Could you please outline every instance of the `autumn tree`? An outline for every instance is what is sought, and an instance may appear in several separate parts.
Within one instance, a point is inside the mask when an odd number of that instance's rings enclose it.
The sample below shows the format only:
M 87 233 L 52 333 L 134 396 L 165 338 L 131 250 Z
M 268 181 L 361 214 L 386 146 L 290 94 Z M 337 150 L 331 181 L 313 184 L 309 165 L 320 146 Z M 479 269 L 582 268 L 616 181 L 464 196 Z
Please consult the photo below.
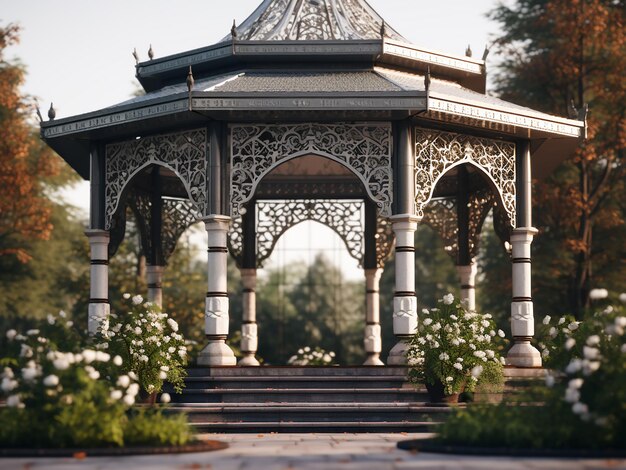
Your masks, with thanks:
M 6 48 L 19 40 L 19 29 L 16 25 L 10 24 L 0 30 L 0 221 L 0 257 L 12 256 L 22 263 L 30 261 L 29 242 L 33 240 L 44 240 L 49 238 L 52 230 L 51 217 L 51 206 L 44 194 L 43 182 L 45 178 L 54 176 L 59 170 L 59 163 L 53 152 L 39 143 L 30 122 L 34 109 L 32 100 L 22 94 L 19 89 L 24 80 L 25 71 L 19 64 L 5 60 L 4 53 Z
M 496 82 L 498 91 L 503 98 L 554 114 L 584 119 L 587 106 L 588 139 L 579 147 L 572 159 L 564 164 L 547 180 L 536 184 L 536 225 L 544 229 L 536 243 L 538 263 L 547 268 L 546 282 L 560 282 L 561 291 L 566 291 L 569 307 L 578 316 L 587 305 L 589 290 L 601 284 L 624 279 L 624 205 L 623 200 L 626 140 L 626 5 L 623 0 L 516 0 L 512 5 L 500 5 L 490 14 L 504 32 L 497 44 L 503 61 Z

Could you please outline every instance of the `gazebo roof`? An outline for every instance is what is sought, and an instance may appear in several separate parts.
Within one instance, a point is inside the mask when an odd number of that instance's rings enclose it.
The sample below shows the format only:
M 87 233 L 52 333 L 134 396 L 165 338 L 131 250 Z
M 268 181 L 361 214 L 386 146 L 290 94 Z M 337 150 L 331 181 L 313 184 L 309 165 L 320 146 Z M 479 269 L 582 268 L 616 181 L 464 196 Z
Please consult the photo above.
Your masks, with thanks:
M 95 112 L 41 123 L 43 138 L 85 178 L 89 174 L 89 141 L 116 140 L 188 126 L 203 126 L 209 118 L 234 122 L 254 120 L 290 121 L 299 120 L 393 120 L 412 117 L 416 123 L 433 123 L 496 137 L 530 139 L 535 147 L 536 177 L 545 175 L 573 150 L 585 133 L 585 122 L 544 114 L 485 94 L 486 72 L 484 60 L 429 51 L 413 45 L 384 23 L 381 17 L 363 0 L 265 0 L 253 14 L 218 44 L 137 64 L 136 73 L 147 94 Z M 188 90 L 186 80 L 191 69 L 195 80 L 192 90 Z

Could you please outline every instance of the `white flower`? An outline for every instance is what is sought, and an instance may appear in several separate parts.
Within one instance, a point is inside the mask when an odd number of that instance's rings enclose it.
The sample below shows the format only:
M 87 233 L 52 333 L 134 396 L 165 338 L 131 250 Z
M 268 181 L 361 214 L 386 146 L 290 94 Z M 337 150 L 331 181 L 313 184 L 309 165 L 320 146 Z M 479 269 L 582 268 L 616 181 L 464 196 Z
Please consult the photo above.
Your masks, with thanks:
M 568 326 L 569 330 L 574 331 L 579 328 L 579 323 L 574 321 L 575 322 L 571 322 Z
M 601 364 L 599 361 L 583 361 L 583 374 L 587 376 L 596 371 L 600 368 Z
M 40 370 L 36 367 L 34 363 L 30 364 L 27 367 L 22 369 L 22 376 L 24 380 L 28 381 L 32 381 L 41 374 Z
M 66 357 L 63 356 L 58 358 L 53 361 L 53 366 L 58 370 L 65 370 L 69 368 L 70 364 Z
M 443 303 L 446 305 L 451 305 L 454 301 L 454 295 L 450 293 L 447 293 L 442 299 Z
M 476 365 L 478 366 L 473 367 L 471 371 L 471 376 L 476 379 L 479 378 L 483 371 L 483 367 L 480 365 Z
M 33 351 L 31 347 L 25 344 L 21 344 L 20 358 L 21 357 L 29 358 L 33 356 Z
M 439 355 L 439 359 L 442 360 L 447 360 L 449 359 L 449 355 L 447 353 L 443 352 Z
M 577 402 L 572 407 L 572 411 L 576 414 L 584 414 L 588 413 L 588 407 L 587 405 L 583 403 Z
M 113 361 L 112 361 L 115 366 L 120 366 L 123 364 L 123 360 L 122 360 L 121 356 L 117 355 L 113 358 Z
M 311 351 L 311 348 L 307 346 L 307 347 L 304 348 L 304 352 L 308 352 L 307 353 Z
M 427 318 L 423 320 L 422 323 L 424 326 L 428 326 L 428 325 L 432 324 L 433 321 L 432 318 Z
M 328 354 L 324 354 L 322 359 L 323 359 L 324 362 L 328 363 L 332 361 L 332 359 L 330 355 Z
M 556 337 L 557 333 L 557 329 L 555 327 L 551 327 L 549 331 L 549 335 L 553 338 Z
M 453 367 L 458 370 L 462 370 L 463 369 L 463 365 L 461 363 L 457 362 L 453 364 Z
M 121 390 L 112 390 L 110 394 L 110 397 L 111 399 L 116 401 L 121 399 L 123 395 L 123 394 Z
M 499 329 L 497 333 L 499 337 L 504 338 L 505 336 L 505 334 L 503 330 Z
M 586 344 L 589 346 L 596 346 L 600 343 L 600 339 L 599 335 L 593 335 L 589 337 L 588 337 L 586 341 Z
M 567 388 L 566 391 L 564 400 L 569 403 L 577 403 L 580 399 L 580 393 L 578 389 L 572 388 Z
M 18 386 L 18 382 L 9 377 L 5 377 L 2 381 L 0 387 L 4 392 L 9 392 L 13 390 Z
M 551 316 L 550 315 L 546 315 L 543 320 L 543 324 L 546 325 L 548 325 L 549 324 L 551 320 Z
M 130 293 L 125 293 L 122 295 L 123 299 L 127 299 L 126 300 L 130 299 L 131 295 Z
M 304 351 L 303 349 L 299 349 L 298 352 L 298 354 L 302 355 L 303 353 L 304 355 Z M 173 348 L 169 348 L 173 350 L 170 352 L 174 352 L 175 348 L 171 347 Z
M 133 384 L 130 384 L 126 392 L 129 395 L 133 396 L 133 397 L 137 395 L 139 391 L 139 384 L 135 383 L 131 383 Z
M 16 337 L 17 333 L 15 329 L 10 329 L 6 331 L 6 336 L 9 341 L 11 341 Z
M 138 326 L 134 328 L 134 332 L 136 335 L 140 335 L 142 333 L 142 329 Z
M 7 406 L 12 408 L 19 407 L 23 404 L 21 404 L 20 395 L 18 394 L 14 395 L 10 395 L 7 399 L 6 402 Z
M 100 373 L 91 366 L 85 366 L 85 370 L 90 378 L 93 380 L 95 380 L 99 379 L 100 375 Z
M 550 388 L 554 386 L 555 382 L 555 380 L 554 376 L 547 374 L 545 377 L 545 382 L 546 386 Z
M 148 362 L 149 359 L 147 355 L 144 354 L 139 357 L 140 362 L 141 361 L 144 362 Z
M 565 344 L 564 345 L 566 350 L 571 350 L 574 345 L 576 344 L 576 340 L 573 338 L 568 338 L 565 342 Z
M 178 353 L 181 358 L 183 358 L 185 357 L 187 353 L 186 349 L 182 348 L 178 350 Z
M 486 354 L 484 351 L 482 351 L 476 350 L 478 351 L 474 351 L 473 354 L 474 356 L 482 359 L 483 358 L 487 355 Z
M 132 395 L 126 394 L 128 395 L 124 395 L 123 399 L 123 403 L 128 406 L 132 406 L 135 402 L 135 397 Z
M 445 380 L 447 381 L 445 382 L 452 382 L 454 380 L 453 377 L 448 376 Z
M 626 327 L 626 317 L 622 316 L 620 316 L 615 318 L 614 323 L 616 327 L 620 327 L 622 328 Z
M 48 387 L 53 387 L 58 385 L 59 384 L 59 380 L 58 376 L 57 376 L 53 374 L 46 376 L 43 381 L 43 384 Z
M 39 335 L 40 331 L 39 329 L 31 329 L 26 332 L 27 337 L 28 336 L 30 336 Z
M 458 346 L 460 343 L 459 339 L 455 338 L 454 337 L 451 341 L 451 342 L 453 345 Z
M 167 373 L 163 371 L 160 371 L 159 373 L 159 377 L 162 381 L 163 380 L 167 379 Z
M 570 363 L 566 366 L 565 371 L 568 374 L 572 374 L 578 372 L 582 367 L 582 360 L 578 359 L 579 358 L 575 358 L 570 361 Z
M 169 366 L 165 365 L 161 366 L 160 365 L 160 370 L 165 372 L 169 371 Z
M 95 360 L 96 360 L 97 354 L 96 356 L 96 351 L 89 349 L 85 349 L 82 353 L 83 358 L 85 363 L 89 364 Z
M 626 353 L 626 342 L 625 344 L 622 344 L 621 348 L 620 346 L 620 350 L 622 353 Z
M 623 303 L 626 303 L 626 293 L 621 293 L 618 298 L 619 298 L 619 301 Z
M 177 332 L 179 327 L 177 322 L 173 319 L 168 317 L 167 322 L 171 329 L 175 332 Z
M 598 300 L 603 299 L 608 297 L 608 290 L 606 289 L 592 289 L 589 293 L 589 298 L 592 300 Z
M 599 358 L 600 354 L 600 351 L 596 348 L 592 348 L 584 345 L 583 350 L 583 354 L 585 358 L 585 359 L 592 360 Z
M 140 295 L 135 295 L 137 296 L 133 296 L 131 300 L 134 305 L 138 305 L 142 303 L 143 301 L 143 297 Z
M 558 322 L 558 325 L 560 325 L 564 324 L 566 320 L 565 317 L 561 317 Z
M 495 354 L 493 350 L 488 350 L 486 351 L 487 357 L 491 359 L 495 357 Z
M 129 376 L 125 375 L 120 375 L 122 376 L 119 376 L 116 383 L 118 387 L 126 388 L 128 387 L 130 383 L 130 379 Z
M 333 358 L 335 357 L 335 353 L 331 351 L 330 353 L 329 351 L 329 355 L 332 357 L 330 358 Z
M 584 380 L 580 378 L 576 378 L 571 380 L 568 382 L 568 388 L 579 389 L 581 388 L 584 383 Z
M 97 351 L 96 354 L 96 360 L 100 362 L 107 362 L 110 360 L 110 356 L 109 354 L 102 351 Z
M 162 393 L 160 397 L 160 401 L 165 404 L 170 403 L 171 399 L 170 395 L 167 393 Z

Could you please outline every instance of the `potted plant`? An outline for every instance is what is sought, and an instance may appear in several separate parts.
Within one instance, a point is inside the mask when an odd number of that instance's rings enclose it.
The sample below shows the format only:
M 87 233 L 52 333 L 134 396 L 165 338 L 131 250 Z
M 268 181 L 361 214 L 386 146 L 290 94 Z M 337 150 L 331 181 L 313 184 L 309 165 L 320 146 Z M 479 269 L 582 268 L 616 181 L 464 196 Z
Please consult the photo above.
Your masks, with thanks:
M 335 365 L 334 358 L 336 357 L 334 352 L 328 352 L 321 348 L 317 347 L 314 350 L 307 346 L 298 350 L 296 354 L 290 357 L 287 363 L 292 366 L 330 366 Z
M 407 351 L 408 377 L 412 383 L 425 383 L 432 403 L 451 403 L 458 402 L 459 394 L 464 391 L 472 393 L 480 382 L 496 384 L 503 382 L 503 366 L 504 360 L 500 355 L 504 332 L 497 329 L 490 314 L 480 314 L 469 310 L 450 293 L 438 301 L 437 307 L 423 310 L 419 325 L 414 335 L 410 340 Z

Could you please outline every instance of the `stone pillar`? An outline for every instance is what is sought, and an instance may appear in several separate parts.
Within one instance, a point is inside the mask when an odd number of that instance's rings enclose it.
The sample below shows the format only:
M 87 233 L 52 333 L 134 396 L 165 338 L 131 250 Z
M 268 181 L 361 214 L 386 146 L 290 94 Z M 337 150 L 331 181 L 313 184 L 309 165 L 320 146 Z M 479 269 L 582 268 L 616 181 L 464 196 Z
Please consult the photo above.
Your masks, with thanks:
M 105 230 L 95 229 L 89 229 L 84 233 L 89 238 L 91 258 L 90 281 L 90 296 L 88 310 L 88 330 L 90 335 L 96 334 L 102 322 L 108 321 L 110 310 L 108 287 L 108 248 L 110 237 L 109 232 Z
M 384 365 L 380 358 L 380 354 L 382 350 L 382 344 L 380 318 L 379 283 L 383 270 L 379 268 L 377 269 L 365 269 L 366 285 L 366 324 L 364 338 L 364 349 L 367 355 L 364 365 L 373 366 L 379 366 Z
M 460 280 L 461 300 L 465 302 L 465 304 L 470 311 L 476 311 L 475 290 L 475 280 L 477 273 L 477 267 L 476 263 L 472 262 L 468 265 L 457 265 L 456 267 Z
M 542 363 L 541 356 L 538 350 L 529 343 L 534 335 L 534 321 L 533 304 L 531 294 L 531 244 L 534 236 L 538 231 L 532 227 L 525 228 L 521 227 L 513 230 L 511 237 L 512 253 L 512 273 L 513 295 L 511 307 L 511 328 L 514 344 L 507 354 L 507 364 L 522 367 L 540 367 Z
M 240 269 L 243 288 L 243 316 L 242 329 L 241 350 L 243 357 L 237 364 L 241 366 L 259 366 L 260 364 L 255 355 L 258 349 L 258 330 L 256 320 L 256 295 L 257 273 L 256 269 Z
M 417 308 L 417 302 L 415 290 L 415 257 L 414 236 L 419 218 L 408 214 L 392 215 L 393 229 L 396 236 L 395 259 L 395 285 L 393 323 L 393 334 L 398 338 L 398 342 L 391 350 L 387 361 L 388 365 L 406 365 L 406 359 L 405 355 L 407 347 L 406 340 L 414 334 L 418 325 Z
M 209 342 L 198 356 L 198 364 L 205 366 L 236 366 L 236 359 L 233 352 L 225 342 L 228 336 L 229 326 L 229 300 L 227 290 L 227 234 L 230 221 L 229 217 L 221 215 L 211 215 L 203 218 L 208 234 L 208 290 L 206 298 L 205 321 L 205 333 Z
M 531 189 L 532 189 L 530 144 L 525 142 L 518 145 L 516 150 L 517 158 L 516 215 L 516 227 L 511 235 L 512 255 L 512 280 L 513 288 L 511 310 L 511 329 L 514 343 L 507 356 L 507 364 L 520 367 L 540 367 L 542 363 L 541 356 L 538 350 L 529 343 L 534 335 L 534 318 L 531 285 L 531 245 L 537 230 L 532 227 L 532 212 Z
M 146 268 L 146 275 L 148 291 L 147 300 L 162 308 L 163 303 L 162 290 L 162 283 L 164 268 L 164 266 L 154 265 L 148 265 Z

